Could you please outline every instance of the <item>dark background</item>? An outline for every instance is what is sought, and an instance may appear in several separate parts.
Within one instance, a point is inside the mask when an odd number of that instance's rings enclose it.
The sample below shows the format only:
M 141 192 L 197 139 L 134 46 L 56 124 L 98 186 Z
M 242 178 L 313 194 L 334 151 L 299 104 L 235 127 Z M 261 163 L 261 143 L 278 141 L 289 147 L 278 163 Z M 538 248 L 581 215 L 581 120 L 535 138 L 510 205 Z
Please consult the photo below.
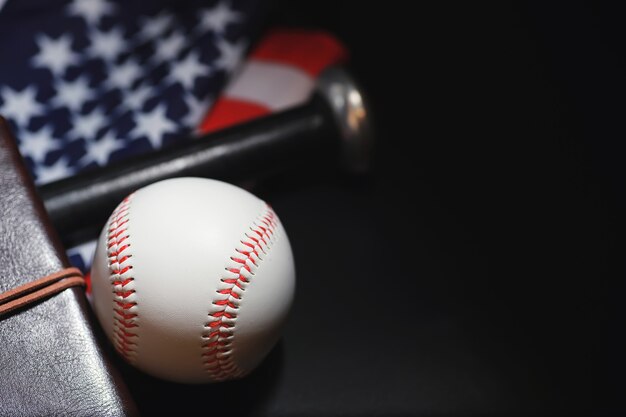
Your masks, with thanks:
M 385 415 L 566 414 L 599 415 L 626 414 L 625 388 L 624 285 L 621 215 L 624 207 L 624 58 L 623 11 L 574 2 L 564 6 L 524 3 L 412 5 L 402 2 L 329 1 L 301 2 L 277 1 L 268 14 L 267 27 L 276 25 L 327 29 L 344 41 L 351 53 L 350 67 L 370 96 L 379 139 L 371 176 L 351 178 L 322 160 L 260 184 L 254 191 L 273 205 L 289 232 L 297 263 L 298 287 L 293 314 L 280 345 L 258 371 L 245 380 L 210 387 L 182 387 L 158 382 L 120 365 L 141 408 L 147 414 L 195 409 L 203 415 L 223 406 L 222 412 L 281 415 Z

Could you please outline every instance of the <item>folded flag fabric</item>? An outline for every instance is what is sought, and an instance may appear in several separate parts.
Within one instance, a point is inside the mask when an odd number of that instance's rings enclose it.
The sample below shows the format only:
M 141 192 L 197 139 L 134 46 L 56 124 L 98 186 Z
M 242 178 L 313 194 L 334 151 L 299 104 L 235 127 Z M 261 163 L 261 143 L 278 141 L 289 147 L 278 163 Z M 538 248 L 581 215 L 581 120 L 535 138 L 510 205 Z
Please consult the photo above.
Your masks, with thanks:
M 236 75 L 228 84 L 200 125 L 199 130 L 204 133 L 223 128 L 274 112 L 284 110 L 307 101 L 315 89 L 315 81 L 317 76 L 328 67 L 344 63 L 348 57 L 347 49 L 333 36 L 323 31 L 277 29 L 265 36 L 252 51 Z
M 0 68 L 0 114 L 10 121 L 21 151 L 37 184 L 42 184 L 73 175 L 82 170 L 160 148 L 172 141 L 188 138 L 203 118 L 231 73 L 238 67 L 250 42 L 249 29 L 259 13 L 261 0 L 155 0 L 151 1 L 129 0 L 7 0 L 0 10 L 0 54 L 3 58 Z

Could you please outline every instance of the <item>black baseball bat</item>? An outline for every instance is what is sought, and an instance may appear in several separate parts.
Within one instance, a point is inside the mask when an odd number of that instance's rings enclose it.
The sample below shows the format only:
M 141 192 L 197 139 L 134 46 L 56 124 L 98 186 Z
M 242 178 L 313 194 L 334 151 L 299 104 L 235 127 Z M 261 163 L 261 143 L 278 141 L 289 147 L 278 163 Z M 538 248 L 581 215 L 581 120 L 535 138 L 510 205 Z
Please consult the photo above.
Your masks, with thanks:
M 104 167 L 83 172 L 75 176 L 41 186 L 39 190 L 47 211 L 64 244 L 70 246 L 95 238 L 110 214 L 122 199 L 135 190 L 154 182 L 170 178 L 188 176 L 205 177 L 235 182 L 258 177 L 271 171 L 284 170 L 306 160 L 316 159 L 322 163 L 330 163 L 334 158 L 350 172 L 362 172 L 368 170 L 373 139 L 369 110 L 362 92 L 349 74 L 341 68 L 332 68 L 321 75 L 316 86 L 316 93 L 310 102 L 295 108 L 197 138 L 183 141 L 158 151 L 127 159 Z

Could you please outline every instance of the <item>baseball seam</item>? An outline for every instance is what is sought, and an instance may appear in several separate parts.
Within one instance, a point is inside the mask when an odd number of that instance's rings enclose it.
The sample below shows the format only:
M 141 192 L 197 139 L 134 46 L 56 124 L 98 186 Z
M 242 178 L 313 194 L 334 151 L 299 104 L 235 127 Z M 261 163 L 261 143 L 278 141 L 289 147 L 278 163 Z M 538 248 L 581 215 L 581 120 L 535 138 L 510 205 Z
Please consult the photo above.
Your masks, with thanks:
M 203 344 L 203 351 L 202 355 L 204 368 L 210 375 L 213 380 L 218 381 L 240 377 L 244 375 L 244 370 L 240 369 L 235 362 L 232 354 L 233 342 L 235 336 L 237 316 L 239 312 L 239 307 L 247 286 L 254 277 L 255 272 L 275 241 L 278 219 L 271 207 L 266 206 L 265 210 L 251 225 L 227 262 L 224 276 L 220 278 L 220 284 L 208 315 L 209 319 L 202 334 Z
M 134 282 L 130 236 L 128 228 L 130 205 L 133 195 L 131 194 L 120 203 L 109 219 L 107 231 L 107 258 L 110 282 L 112 286 L 113 298 L 113 343 L 117 351 L 127 360 L 132 363 L 137 357 L 137 334 L 138 320 L 137 305 Z

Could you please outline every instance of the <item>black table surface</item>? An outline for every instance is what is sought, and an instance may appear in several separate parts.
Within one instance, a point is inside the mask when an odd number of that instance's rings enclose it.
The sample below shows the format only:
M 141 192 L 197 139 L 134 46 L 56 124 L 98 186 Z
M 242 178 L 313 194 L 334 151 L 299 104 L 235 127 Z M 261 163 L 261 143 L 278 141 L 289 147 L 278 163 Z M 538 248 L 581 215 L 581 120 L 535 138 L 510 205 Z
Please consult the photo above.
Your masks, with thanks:
M 537 10 L 499 3 L 493 7 L 449 6 L 415 12 L 396 6 L 358 2 L 282 2 L 274 22 L 330 29 L 344 40 L 352 52 L 351 67 L 371 96 L 379 140 L 371 176 L 352 178 L 320 161 L 259 184 L 254 191 L 273 205 L 289 235 L 296 258 L 298 287 L 292 314 L 281 342 L 257 371 L 242 381 L 206 386 L 182 386 L 157 381 L 118 363 L 141 410 L 147 415 L 185 411 L 185 415 L 253 414 L 258 415 L 461 415 L 576 414 L 593 415 L 626 413 L 625 391 L 624 286 L 620 192 L 601 169 L 583 124 L 585 117 L 549 60 L 550 53 L 536 18 Z

